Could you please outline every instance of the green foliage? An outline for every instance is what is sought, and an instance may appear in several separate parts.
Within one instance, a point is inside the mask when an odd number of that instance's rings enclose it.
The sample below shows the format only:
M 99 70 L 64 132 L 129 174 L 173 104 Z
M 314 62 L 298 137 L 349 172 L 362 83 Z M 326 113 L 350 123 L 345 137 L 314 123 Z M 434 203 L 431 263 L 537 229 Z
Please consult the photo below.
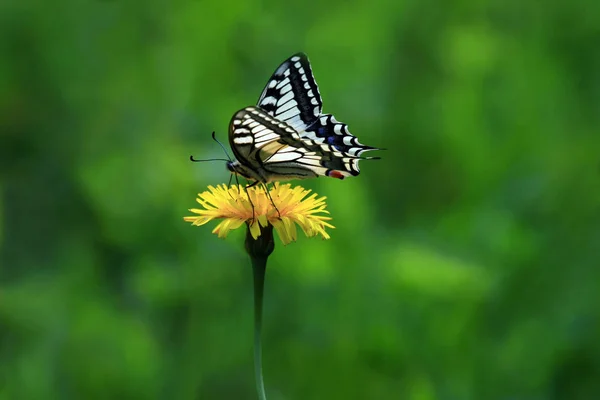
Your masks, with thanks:
M 264 322 L 264 372 L 269 399 L 600 399 L 600 49 L 600 5 L 584 0 L 535 2 L 511 0 L 460 1 L 278 2 L 137 1 L 7 0 L 0 9 L 0 400 L 87 399 L 254 399 L 252 360 L 252 274 L 241 231 L 222 242 L 206 228 L 193 228 L 182 221 L 199 190 L 229 180 L 224 164 L 191 164 L 187 157 L 223 157 L 220 148 L 209 138 L 213 129 L 225 143 L 229 119 L 237 109 L 254 104 L 273 69 L 297 50 L 308 53 L 326 106 L 364 143 L 387 148 L 381 161 L 362 163 L 362 176 L 342 182 L 326 178 L 301 183 L 327 198 L 335 227 L 330 241 L 304 239 L 285 247 L 277 243 L 267 270 Z

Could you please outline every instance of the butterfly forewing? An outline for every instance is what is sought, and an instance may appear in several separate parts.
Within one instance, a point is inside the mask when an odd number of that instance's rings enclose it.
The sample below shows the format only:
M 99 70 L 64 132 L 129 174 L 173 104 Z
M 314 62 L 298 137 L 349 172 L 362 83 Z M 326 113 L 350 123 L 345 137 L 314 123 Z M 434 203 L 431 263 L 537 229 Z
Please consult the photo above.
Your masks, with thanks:
M 317 152 L 320 148 L 317 144 L 304 144 L 297 131 L 284 122 L 276 119 L 257 107 L 248 107 L 237 112 L 232 119 L 230 126 L 230 144 L 239 163 L 244 166 L 245 176 L 265 182 L 289 179 L 300 179 L 319 175 L 322 168 L 318 163 L 319 159 Z M 300 161 L 307 156 L 311 158 L 304 161 Z M 310 169 L 309 165 L 318 170 Z
M 251 178 L 263 181 L 290 179 L 298 179 L 319 176 L 332 176 L 340 178 L 359 175 L 358 161 L 366 157 L 360 157 L 360 153 L 374 148 L 361 145 L 347 130 L 342 129 L 345 125 L 338 122 L 332 117 L 326 115 L 322 125 L 326 130 L 306 132 L 301 136 L 297 131 L 286 123 L 274 118 L 258 107 L 248 107 L 233 115 L 230 128 L 230 144 L 239 163 L 256 173 L 257 178 L 252 174 Z
M 318 87 L 314 78 L 310 64 L 306 54 L 298 53 L 281 64 L 273 74 L 259 98 L 257 105 L 273 117 L 285 122 L 297 131 L 302 132 L 317 120 L 321 113 L 322 102 Z

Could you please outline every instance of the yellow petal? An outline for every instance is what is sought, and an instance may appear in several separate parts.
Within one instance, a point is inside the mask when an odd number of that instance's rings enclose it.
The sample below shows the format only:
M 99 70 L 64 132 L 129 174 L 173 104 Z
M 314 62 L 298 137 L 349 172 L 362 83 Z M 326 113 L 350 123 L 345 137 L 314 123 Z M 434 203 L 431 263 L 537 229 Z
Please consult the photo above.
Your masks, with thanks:
M 250 232 L 253 238 L 256 239 L 260 236 L 260 228 L 259 223 L 255 222 L 250 224 L 249 226 Z

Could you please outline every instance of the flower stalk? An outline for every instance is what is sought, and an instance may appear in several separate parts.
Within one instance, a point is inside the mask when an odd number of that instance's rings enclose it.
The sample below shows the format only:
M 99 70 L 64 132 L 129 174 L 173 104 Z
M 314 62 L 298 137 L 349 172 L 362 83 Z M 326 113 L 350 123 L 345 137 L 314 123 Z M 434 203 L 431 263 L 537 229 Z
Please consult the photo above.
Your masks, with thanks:
M 188 210 L 195 215 L 183 217 L 185 221 L 201 227 L 211 221 L 220 221 L 212 231 L 223 239 L 232 231 L 246 225 L 245 247 L 251 261 L 254 280 L 254 355 L 255 379 L 259 400 L 266 400 L 262 370 L 262 319 L 265 277 L 267 261 L 274 249 L 274 231 L 284 246 L 297 240 L 297 227 L 308 237 L 320 236 L 324 239 L 331 238 L 326 230 L 335 228 L 329 222 L 331 218 L 326 208 L 325 198 L 299 186 L 293 187 L 289 184 L 280 184 L 276 181 L 270 189 L 265 186 L 246 187 L 239 185 L 227 185 L 209 186 L 207 190 L 199 194 L 196 200 L 200 207 Z
M 251 233 L 249 224 L 248 226 L 245 243 L 246 250 L 250 257 L 253 270 L 254 284 L 254 356 L 255 382 L 259 400 L 266 400 L 262 368 L 262 316 L 264 292 L 264 285 L 266 268 L 268 256 L 274 251 L 273 226 L 269 224 L 261 229 L 261 234 L 255 239 Z

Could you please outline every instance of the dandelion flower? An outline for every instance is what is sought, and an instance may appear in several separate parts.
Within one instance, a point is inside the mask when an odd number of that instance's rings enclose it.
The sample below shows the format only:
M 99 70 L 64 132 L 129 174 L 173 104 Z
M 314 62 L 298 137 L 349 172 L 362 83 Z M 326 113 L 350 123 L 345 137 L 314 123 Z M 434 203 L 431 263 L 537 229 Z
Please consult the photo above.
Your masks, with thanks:
M 326 209 L 325 197 L 318 198 L 316 193 L 309 195 L 310 191 L 299 186 L 292 188 L 290 184 L 280 184 L 276 182 L 267 194 L 263 187 L 255 186 L 247 189 L 247 193 L 243 186 L 239 185 L 230 186 L 222 185 L 215 187 L 209 185 L 208 190 L 198 195 L 197 202 L 204 208 L 188 210 L 197 215 L 184 217 L 184 220 L 198 226 L 203 225 L 213 220 L 221 220 L 219 224 L 214 228 L 213 233 L 224 239 L 229 232 L 238 228 L 246 223 L 252 237 L 255 241 L 269 225 L 273 227 L 284 245 L 296 240 L 297 236 L 296 224 L 309 237 L 320 235 L 325 239 L 331 238 L 325 229 L 335 227 L 327 222 L 332 219 L 325 215 L 329 213 Z

